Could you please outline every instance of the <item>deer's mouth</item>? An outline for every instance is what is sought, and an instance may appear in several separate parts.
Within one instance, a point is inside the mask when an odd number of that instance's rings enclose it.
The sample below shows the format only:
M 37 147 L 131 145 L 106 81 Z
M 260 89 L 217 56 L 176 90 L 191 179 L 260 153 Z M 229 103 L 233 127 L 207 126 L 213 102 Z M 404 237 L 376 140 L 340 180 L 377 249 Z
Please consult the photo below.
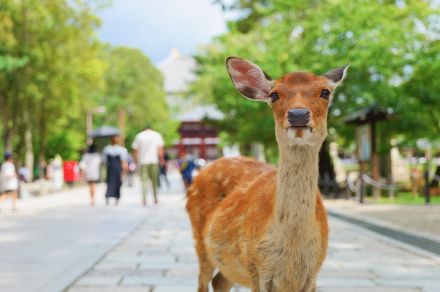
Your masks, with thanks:
M 289 126 L 288 128 L 287 126 L 287 133 L 289 138 L 292 139 L 302 139 L 306 140 L 310 138 L 311 134 L 313 129 L 312 128 L 308 126 L 300 127 Z

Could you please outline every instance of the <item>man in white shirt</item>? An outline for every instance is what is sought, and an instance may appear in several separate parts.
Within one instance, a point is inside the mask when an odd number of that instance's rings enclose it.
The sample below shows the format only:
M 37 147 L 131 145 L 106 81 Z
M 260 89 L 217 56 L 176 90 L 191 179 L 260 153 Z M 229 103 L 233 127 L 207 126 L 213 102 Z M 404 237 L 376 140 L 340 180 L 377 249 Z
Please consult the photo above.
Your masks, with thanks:
M 157 190 L 159 178 L 159 162 L 162 166 L 164 162 L 164 142 L 162 136 L 156 131 L 152 130 L 150 126 L 147 126 L 144 131 L 140 132 L 135 138 L 132 144 L 133 152 L 133 157 L 140 170 L 140 174 L 142 185 L 143 204 L 146 205 L 146 199 L 148 188 L 148 181 L 151 181 L 155 204 L 158 204 L 157 194 Z
M 16 209 L 16 205 L 18 186 L 18 181 L 17 174 L 15 170 L 15 166 L 13 162 L 13 157 L 11 152 L 6 152 L 4 155 L 5 162 L 1 165 L 0 176 L 0 184 L 1 188 L 0 192 L 1 196 L 0 198 L 0 202 L 10 197 L 12 198 L 12 210 L 15 211 Z

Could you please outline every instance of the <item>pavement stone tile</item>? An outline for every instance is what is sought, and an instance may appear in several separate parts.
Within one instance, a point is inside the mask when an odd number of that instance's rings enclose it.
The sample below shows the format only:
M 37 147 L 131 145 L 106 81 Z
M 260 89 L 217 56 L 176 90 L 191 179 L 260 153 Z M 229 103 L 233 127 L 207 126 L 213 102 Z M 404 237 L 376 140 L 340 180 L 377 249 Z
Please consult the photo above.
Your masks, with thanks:
M 337 269 L 323 268 L 320 272 L 319 277 L 328 278 L 335 278 L 339 277 L 350 278 L 357 278 L 372 279 L 376 277 L 376 276 L 372 271 L 365 269 L 349 269 L 351 270 L 343 269 Z
M 142 286 L 140 285 L 147 286 L 186 286 L 195 287 L 197 283 L 197 279 L 188 277 L 149 277 L 131 276 L 127 276 L 122 279 L 121 286 Z
M 152 292 L 195 292 L 195 288 L 192 286 L 160 286 L 153 288 Z
M 166 270 L 165 272 L 165 276 L 170 277 L 190 277 L 197 278 L 198 276 L 198 267 L 196 266 L 192 267 L 194 268 L 182 269 L 174 269 Z
M 114 255 L 110 254 L 104 258 L 104 260 L 109 262 L 116 263 L 133 263 L 146 264 L 153 265 L 159 263 L 169 263 L 171 264 L 176 262 L 176 258 L 170 255 L 164 254 L 160 256 L 154 256 L 153 254 L 146 256 L 132 256 Z
M 144 246 L 141 250 L 139 254 L 142 256 L 154 254 L 156 255 L 161 254 L 168 254 L 169 252 L 169 247 L 167 246 L 147 246 L 149 247 Z
M 428 287 L 437 287 L 438 291 L 440 291 L 440 277 L 437 277 L 437 279 L 422 279 L 415 277 L 407 278 L 409 277 L 403 277 L 399 278 L 383 278 L 377 279 L 377 283 L 382 286 L 391 286 L 412 287 L 421 287 L 419 288 Z
M 167 271 L 168 270 L 160 270 L 156 269 L 150 270 L 129 270 L 123 269 L 109 270 L 101 270 L 93 269 L 86 274 L 89 276 L 109 276 L 114 275 L 127 276 L 131 275 L 140 276 L 152 276 L 157 277 L 164 276 Z
M 129 287 L 125 286 L 125 287 L 120 286 L 114 287 L 98 287 L 80 286 L 76 286 L 74 287 L 69 289 L 68 292 L 148 292 L 152 291 L 152 287 Z M 180 290 L 175 290 L 178 291 Z
M 137 268 L 138 264 L 135 262 L 119 262 L 105 261 L 101 261 L 95 266 L 94 267 L 95 269 L 106 270 L 126 269 L 129 269 L 134 270 Z
M 419 288 L 415 288 L 401 287 L 398 286 L 394 287 L 376 287 L 373 289 L 370 287 L 358 287 L 352 286 L 354 287 L 333 286 L 335 287 L 318 287 L 318 292 L 419 292 L 423 291 Z
M 83 286 L 116 286 L 120 281 L 122 277 L 114 275 L 100 276 L 87 275 L 87 276 L 81 278 L 77 283 L 78 285 Z
M 149 262 L 147 263 L 143 263 L 139 265 L 139 269 L 141 270 L 160 269 L 162 270 L 167 269 L 187 269 L 192 267 L 193 265 L 185 263 L 173 262 Z
M 344 278 L 343 282 L 342 280 L 341 282 L 341 277 L 321 277 L 319 276 L 317 281 L 317 285 L 320 286 L 332 286 L 353 287 L 373 287 L 377 286 L 373 280 L 372 279 L 360 278 Z

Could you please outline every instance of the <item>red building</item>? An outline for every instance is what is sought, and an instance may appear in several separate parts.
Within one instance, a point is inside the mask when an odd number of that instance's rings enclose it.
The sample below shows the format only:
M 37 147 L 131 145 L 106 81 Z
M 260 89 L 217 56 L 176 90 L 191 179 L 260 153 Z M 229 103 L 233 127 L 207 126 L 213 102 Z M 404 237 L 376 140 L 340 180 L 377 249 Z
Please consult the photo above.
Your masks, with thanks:
M 217 129 L 207 124 L 200 121 L 182 121 L 179 131 L 180 135 L 180 139 L 176 145 L 179 155 L 185 153 L 194 155 L 196 157 L 202 158 L 206 160 L 212 160 L 217 158 L 222 154 L 218 146 L 219 139 L 217 135 Z

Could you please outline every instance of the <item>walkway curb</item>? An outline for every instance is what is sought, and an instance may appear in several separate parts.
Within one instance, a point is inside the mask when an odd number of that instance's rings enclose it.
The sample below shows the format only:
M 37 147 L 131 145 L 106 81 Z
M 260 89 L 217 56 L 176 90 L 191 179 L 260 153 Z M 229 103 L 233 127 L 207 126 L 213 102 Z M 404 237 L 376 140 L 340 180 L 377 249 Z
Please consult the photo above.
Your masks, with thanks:
M 376 219 L 377 220 L 368 219 L 364 217 L 345 213 L 346 212 L 337 211 L 332 208 L 327 208 L 327 211 L 330 216 L 349 223 L 356 225 L 373 232 L 392 239 L 397 242 L 402 243 L 406 246 L 408 246 L 428 256 L 438 259 L 440 255 L 440 242 L 432 238 L 411 232 L 406 231 Z

